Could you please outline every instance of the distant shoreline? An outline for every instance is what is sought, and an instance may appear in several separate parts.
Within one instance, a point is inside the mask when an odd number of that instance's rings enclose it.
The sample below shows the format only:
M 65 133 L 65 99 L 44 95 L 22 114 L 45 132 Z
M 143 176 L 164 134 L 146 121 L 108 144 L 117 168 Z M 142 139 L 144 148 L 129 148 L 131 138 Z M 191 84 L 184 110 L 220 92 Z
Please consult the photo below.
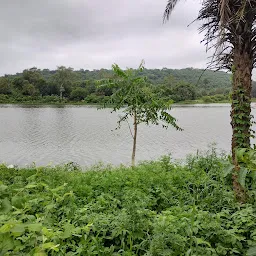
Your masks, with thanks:
M 0 105 L 21 105 L 28 106 L 32 105 L 45 106 L 50 106 L 48 105 L 55 106 L 66 106 L 68 105 L 73 106 L 100 106 L 98 107 L 103 106 L 103 103 L 96 103 L 76 102 L 50 102 L 44 103 L 46 102 L 39 102 L 36 101 L 32 102 L 1 102 Z M 188 101 L 184 101 L 173 103 L 173 106 L 186 105 L 196 105 L 200 104 L 204 105 L 217 104 L 231 104 L 231 101 L 227 101 L 209 102 L 205 102 L 202 100 L 190 100 Z M 252 103 L 256 103 L 256 98 L 252 98 Z M 110 107 L 112 106 L 110 105 L 106 105 Z

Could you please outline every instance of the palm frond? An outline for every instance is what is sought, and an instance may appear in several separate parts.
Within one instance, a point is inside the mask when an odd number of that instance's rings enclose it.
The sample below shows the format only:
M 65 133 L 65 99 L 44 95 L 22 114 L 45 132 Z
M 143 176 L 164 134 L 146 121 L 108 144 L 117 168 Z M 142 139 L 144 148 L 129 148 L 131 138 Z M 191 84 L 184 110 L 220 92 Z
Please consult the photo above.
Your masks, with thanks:
M 248 49 L 250 55 L 256 59 L 256 49 L 250 47 L 248 48 L 248 42 L 252 43 L 254 38 L 256 39 L 255 21 L 256 19 L 256 0 L 203 0 L 202 6 L 197 19 L 203 24 L 198 31 L 206 33 L 203 41 L 207 48 L 207 50 L 214 48 L 215 50 L 210 65 L 213 69 L 226 69 L 231 70 L 233 55 L 234 54 L 233 49 L 238 43 L 241 45 L 241 49 Z
M 253 65 L 256 66 L 256 0 L 202 0 L 202 7 L 196 20 L 202 24 L 198 31 L 205 34 L 204 39 L 201 41 L 206 45 L 206 50 L 215 49 L 208 67 L 216 70 L 225 69 L 231 70 L 231 68 L 234 57 L 234 52 L 233 50 L 238 44 L 242 51 L 251 56 L 254 60 Z M 179 0 L 168 0 L 163 17 L 164 22 L 168 21 L 171 14 L 176 5 Z
M 179 0 L 168 0 L 165 10 L 163 17 L 163 22 L 164 22 L 168 21 L 170 16 L 172 12 Z

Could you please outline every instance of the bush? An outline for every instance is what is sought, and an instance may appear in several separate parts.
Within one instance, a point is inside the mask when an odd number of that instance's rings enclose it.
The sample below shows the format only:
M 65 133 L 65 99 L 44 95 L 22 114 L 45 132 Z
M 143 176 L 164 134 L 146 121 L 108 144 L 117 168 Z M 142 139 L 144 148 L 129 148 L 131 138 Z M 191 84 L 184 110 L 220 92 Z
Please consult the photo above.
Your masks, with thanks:
M 0 94 L 0 103 L 7 103 L 9 99 L 8 95 L 2 94 Z
M 202 99 L 204 103 L 212 103 L 215 101 L 209 96 L 203 96 Z
M 42 97 L 41 102 L 44 103 L 56 103 L 60 101 L 60 97 L 58 96 L 53 95 L 51 96 L 46 96 Z
M 71 93 L 70 98 L 72 100 L 84 100 L 88 94 L 88 93 L 87 89 L 79 87 L 78 87 L 74 89 L 73 89 Z
M 134 168 L 121 167 L 117 168 L 100 166 L 92 167 L 90 171 L 82 172 L 77 165 L 70 164 L 53 168 L 44 167 L 27 169 L 8 169 L 5 165 L 0 166 L 0 236 L 0 250 L 3 255 L 148 255 L 156 256 L 161 255 L 244 255 L 256 245 L 256 215 L 254 202 L 241 206 L 236 203 L 230 183 L 226 180 L 223 174 L 226 167 L 226 157 L 217 157 L 216 152 L 212 151 L 204 156 L 194 156 L 189 158 L 184 166 L 170 162 L 170 157 L 163 157 L 160 161 L 152 162 L 145 162 Z
M 89 95 L 85 98 L 85 101 L 88 103 L 100 103 L 104 100 L 104 96 L 99 96 L 93 93 Z
M 227 101 L 228 99 L 228 97 L 224 95 L 218 94 L 217 95 L 209 96 L 203 96 L 202 99 L 204 103 L 211 103 L 218 102 Z
M 223 101 L 228 99 L 224 96 L 226 95 L 216 94 L 218 95 L 214 95 L 213 97 L 216 101 L 220 102 L 218 101 Z

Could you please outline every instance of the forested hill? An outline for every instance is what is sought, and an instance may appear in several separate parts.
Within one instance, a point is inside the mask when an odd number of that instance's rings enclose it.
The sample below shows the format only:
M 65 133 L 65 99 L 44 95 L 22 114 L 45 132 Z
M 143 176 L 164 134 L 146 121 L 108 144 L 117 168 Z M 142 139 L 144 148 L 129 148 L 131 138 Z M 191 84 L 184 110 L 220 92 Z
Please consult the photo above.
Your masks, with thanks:
M 192 68 L 178 69 L 172 69 L 164 68 L 162 69 L 146 69 L 141 73 L 148 77 L 150 81 L 154 84 L 164 84 L 168 78 L 168 77 L 172 76 L 178 80 L 186 82 L 191 84 L 197 87 L 215 88 L 226 87 L 231 87 L 231 78 L 230 74 L 220 71 L 215 72 L 211 70 L 205 70 Z M 89 70 L 80 69 L 73 72 L 77 74 L 77 79 L 86 80 L 97 80 L 112 74 L 112 70 L 103 69 L 95 70 L 97 69 L 91 71 Z M 52 70 L 46 69 L 40 70 L 38 69 L 44 78 L 44 79 L 48 80 L 56 74 L 57 70 Z M 9 75 L 14 78 L 22 76 L 22 73 L 18 73 L 15 75 Z
M 9 103 L 33 101 L 50 102 L 55 102 L 59 101 L 60 97 L 66 102 L 75 101 L 83 101 L 89 103 L 99 103 L 108 99 L 113 93 L 113 88 L 102 87 L 98 87 L 96 81 L 105 78 L 111 78 L 113 74 L 111 70 L 104 69 L 96 70 L 75 70 L 61 66 L 55 70 L 31 68 L 23 71 L 14 75 L 6 75 L 0 78 L 0 103 Z M 203 100 L 203 102 L 213 102 L 228 101 L 231 87 L 231 75 L 220 71 L 216 72 L 209 70 L 196 69 L 192 68 L 180 69 L 170 69 L 164 68 L 162 69 L 145 69 L 140 75 L 147 76 L 152 86 L 151 87 L 154 93 L 158 94 L 161 98 L 172 99 L 176 102 L 199 99 Z M 254 82 L 252 96 L 256 98 L 256 87 Z
M 161 80 L 170 75 L 176 78 L 176 79 L 184 81 L 194 85 L 197 87 L 208 86 L 211 88 L 228 87 L 232 86 L 231 85 L 231 75 L 224 72 L 220 71 L 215 72 L 211 70 L 206 70 L 190 68 L 185 68 L 187 69 L 166 69 L 158 70 L 150 69 L 145 71 L 148 72 L 148 77 L 154 81 L 162 83 L 161 82 Z M 156 78 L 160 77 L 160 81 Z

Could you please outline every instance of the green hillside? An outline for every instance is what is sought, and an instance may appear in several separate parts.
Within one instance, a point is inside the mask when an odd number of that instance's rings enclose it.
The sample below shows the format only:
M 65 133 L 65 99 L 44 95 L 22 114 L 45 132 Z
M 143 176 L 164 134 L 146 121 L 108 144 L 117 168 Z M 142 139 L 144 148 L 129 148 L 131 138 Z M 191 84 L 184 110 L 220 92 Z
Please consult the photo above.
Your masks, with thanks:
M 163 84 L 165 79 L 170 76 L 174 77 L 178 80 L 184 81 L 194 85 L 197 87 L 208 87 L 212 88 L 227 87 L 231 87 L 231 78 L 230 74 L 220 71 L 215 72 L 211 70 L 205 70 L 192 68 L 180 69 L 170 69 L 164 68 L 162 69 L 145 69 L 141 74 L 148 77 L 150 81 L 154 84 Z M 96 80 L 112 74 L 112 71 L 107 69 L 91 70 L 93 71 L 81 69 L 79 70 L 73 70 L 79 80 Z M 49 80 L 56 74 L 57 70 L 53 70 L 45 69 L 42 70 L 38 69 L 38 70 L 42 75 L 44 79 Z M 22 73 L 18 73 L 14 75 L 8 75 L 13 78 L 18 77 L 22 77 Z
M 231 83 L 231 75 L 224 72 L 219 71 L 215 72 L 211 70 L 206 70 L 190 68 L 182 69 L 169 69 L 165 68 L 160 70 L 158 69 L 146 69 L 144 72 L 150 79 L 151 80 L 156 83 L 162 83 L 166 77 L 170 76 L 170 75 L 176 78 L 176 79 L 185 81 L 194 85 L 198 87 L 204 86 L 202 87 L 208 86 L 212 88 L 225 87 L 230 87 Z
M 86 69 L 75 70 L 61 66 L 54 70 L 45 69 L 41 70 L 34 67 L 12 75 L 6 75 L 0 78 L 0 103 L 12 103 L 33 102 L 50 103 L 59 102 L 60 98 L 60 88 L 63 88 L 63 102 L 72 102 L 99 103 L 104 102 L 112 95 L 113 90 L 109 88 L 97 87 L 96 81 L 105 78 L 111 78 L 113 74 L 111 70 L 104 69 L 96 70 L 84 70 Z M 147 76 L 153 90 L 157 94 L 161 97 L 168 99 L 172 99 L 176 102 L 199 99 L 203 100 L 203 102 L 216 102 L 227 101 L 229 97 L 231 86 L 231 75 L 221 71 L 216 72 L 209 70 L 205 70 L 192 68 L 180 69 L 172 69 L 165 68 L 161 69 L 145 69 L 140 75 Z M 252 96 L 256 98 L 256 87 L 254 82 L 253 87 Z

